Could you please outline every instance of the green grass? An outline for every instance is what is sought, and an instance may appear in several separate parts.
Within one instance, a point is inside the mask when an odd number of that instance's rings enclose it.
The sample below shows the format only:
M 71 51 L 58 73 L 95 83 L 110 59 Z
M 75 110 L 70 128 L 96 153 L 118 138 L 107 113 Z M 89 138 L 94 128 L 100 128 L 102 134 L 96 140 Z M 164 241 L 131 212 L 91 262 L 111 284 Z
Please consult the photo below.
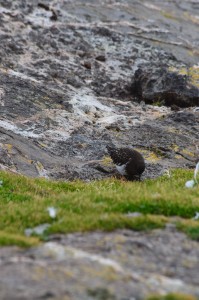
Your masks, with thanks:
M 170 178 L 163 176 L 155 180 L 148 180 L 141 182 L 130 182 L 114 179 L 109 179 L 87 183 L 79 181 L 73 182 L 50 181 L 42 179 L 31 179 L 26 177 L 4 172 L 0 172 L 0 180 L 3 180 L 3 184 L 0 188 L 0 245 L 16 244 L 22 246 L 34 245 L 51 233 L 63 233 L 79 231 L 104 230 L 108 231 L 120 228 L 126 228 L 136 230 L 148 230 L 156 228 L 163 228 L 167 222 L 175 222 L 178 229 L 186 233 L 192 238 L 199 239 L 199 221 L 192 220 L 196 211 L 199 211 L 199 185 L 190 190 L 184 187 L 186 181 L 193 177 L 193 171 L 181 170 L 173 170 Z M 48 223 L 52 225 L 43 236 L 35 237 L 24 237 L 24 230 L 27 228 L 32 228 L 44 223 Z M 48 206 L 54 206 L 58 210 L 56 219 L 50 218 L 47 211 Z M 126 215 L 131 212 L 139 212 L 144 214 L 138 217 L 130 217 Z M 171 218 L 177 216 L 181 218 Z
M 148 298 L 145 300 L 196 300 L 198 299 L 194 296 L 188 294 L 174 293 L 170 293 L 168 294 L 163 296 L 155 295 Z

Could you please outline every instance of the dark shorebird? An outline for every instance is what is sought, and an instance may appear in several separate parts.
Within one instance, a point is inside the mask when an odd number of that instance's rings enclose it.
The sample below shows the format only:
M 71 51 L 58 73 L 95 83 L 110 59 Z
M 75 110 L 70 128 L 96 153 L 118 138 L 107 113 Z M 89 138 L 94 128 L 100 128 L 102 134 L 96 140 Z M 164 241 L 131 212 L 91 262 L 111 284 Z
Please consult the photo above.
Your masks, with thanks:
M 145 168 L 145 164 L 143 156 L 137 151 L 129 148 L 117 148 L 109 146 L 106 147 L 111 158 L 116 166 L 117 169 L 120 174 L 124 176 L 129 180 L 140 180 L 141 174 L 144 172 Z

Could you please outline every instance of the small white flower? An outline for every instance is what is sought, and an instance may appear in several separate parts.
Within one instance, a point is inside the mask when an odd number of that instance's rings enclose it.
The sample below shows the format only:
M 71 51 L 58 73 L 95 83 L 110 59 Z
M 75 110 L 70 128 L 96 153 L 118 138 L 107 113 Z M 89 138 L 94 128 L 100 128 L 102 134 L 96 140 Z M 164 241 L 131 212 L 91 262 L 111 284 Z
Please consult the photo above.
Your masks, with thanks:
M 2 179 L 1 181 L 0 179 L 0 187 L 2 187 L 3 183 Z
M 196 212 L 195 215 L 196 216 L 192 219 L 197 220 L 199 219 L 199 212 Z
M 185 183 L 185 187 L 189 188 L 193 188 L 195 184 L 195 181 L 194 180 L 190 180 Z
M 165 169 L 165 170 L 163 174 L 169 178 L 171 178 L 171 173 L 169 169 Z
M 138 212 L 131 212 L 133 213 L 129 212 L 126 214 L 126 216 L 131 218 L 138 217 L 142 216 L 142 213 Z
M 53 207 L 48 207 L 47 210 L 49 212 L 49 216 L 52 218 L 55 218 L 57 213 L 57 209 L 56 209 Z

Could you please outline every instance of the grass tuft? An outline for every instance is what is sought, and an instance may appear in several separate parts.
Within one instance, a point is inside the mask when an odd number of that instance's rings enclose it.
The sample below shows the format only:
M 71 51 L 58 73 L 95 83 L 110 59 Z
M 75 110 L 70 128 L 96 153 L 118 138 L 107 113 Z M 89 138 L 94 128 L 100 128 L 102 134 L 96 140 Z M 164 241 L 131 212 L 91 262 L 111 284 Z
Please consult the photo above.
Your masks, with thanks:
M 69 182 L 53 181 L 42 179 L 33 179 L 5 172 L 0 172 L 0 180 L 4 181 L 0 189 L 0 245 L 16 244 L 22 246 L 38 243 L 40 239 L 44 238 L 42 235 L 33 239 L 24 236 L 25 229 L 30 228 L 46 223 L 51 225 L 44 234 L 46 240 L 46 234 L 55 233 L 65 233 L 79 231 L 104 230 L 108 231 L 120 228 L 126 228 L 136 230 L 150 230 L 156 228 L 163 228 L 167 222 L 171 223 L 176 222 L 178 229 L 184 232 L 194 239 L 199 239 L 199 220 L 192 220 L 196 212 L 199 212 L 199 186 L 189 189 L 185 188 L 185 182 L 193 177 L 193 171 L 189 171 L 179 169 L 171 171 L 169 176 L 165 175 L 155 180 L 146 180 L 142 182 L 129 182 L 112 178 L 88 183 L 80 181 Z M 47 207 L 55 207 L 57 210 L 57 217 L 53 219 L 48 215 Z M 138 212 L 142 214 L 137 217 L 133 217 L 128 213 Z M 172 218 L 175 216 L 179 218 Z
M 197 300 L 197 298 L 195 296 L 187 294 L 175 293 L 170 293 L 166 295 L 156 295 L 148 297 L 146 300 Z
M 2 246 L 17 245 L 21 247 L 26 247 L 35 246 L 39 244 L 39 239 L 36 237 L 32 237 L 30 238 L 16 234 L 13 234 L 5 232 L 0 231 L 0 245 Z

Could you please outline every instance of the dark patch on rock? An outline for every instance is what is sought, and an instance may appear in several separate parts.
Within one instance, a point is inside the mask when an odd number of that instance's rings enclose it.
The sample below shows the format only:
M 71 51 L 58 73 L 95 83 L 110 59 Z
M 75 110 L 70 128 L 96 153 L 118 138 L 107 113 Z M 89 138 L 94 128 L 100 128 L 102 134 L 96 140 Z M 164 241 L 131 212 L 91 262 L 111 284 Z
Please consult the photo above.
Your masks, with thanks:
M 102 27 L 96 27 L 92 30 L 95 35 L 98 35 L 112 38 L 117 35 L 115 34 L 117 33 L 115 33 L 108 28 Z
M 73 113 L 74 112 L 73 105 L 67 101 L 64 101 L 62 104 L 65 110 L 71 113 Z
M 94 58 L 99 61 L 104 62 L 106 61 L 106 59 L 105 55 L 99 55 Z
M 12 166 L 12 162 L 10 157 L 9 156 L 8 152 L 3 148 L 0 146 L 0 164 L 1 164 L 5 165 L 9 167 L 10 166 Z
M 5 103 L 1 108 L 1 114 L 5 116 L 9 116 L 11 112 L 12 119 L 15 116 L 20 117 L 18 116 L 28 117 L 32 116 L 44 108 L 55 108 L 61 102 L 65 100 L 63 95 L 60 94 L 55 91 L 54 92 L 46 90 L 44 86 L 40 85 L 36 85 L 34 81 L 22 79 L 17 77 L 17 74 L 12 76 L 11 75 L 7 75 L 0 73 L 0 81 L 1 83 L 0 87 L 4 89 L 5 91 L 4 99 Z M 26 77 L 25 73 L 23 77 Z
M 150 67 L 146 67 L 140 68 L 135 72 L 132 82 L 132 94 L 145 102 L 150 104 L 167 105 L 167 106 L 176 105 L 180 107 L 188 107 L 196 105 L 199 105 L 199 89 L 191 84 L 188 77 L 185 75 L 181 75 L 174 72 L 170 72 L 165 68 Z
M 180 109 L 180 107 L 174 104 L 170 106 L 172 111 L 179 111 Z
M 84 61 L 83 65 L 85 68 L 90 70 L 91 68 L 91 62 L 89 61 Z
M 196 117 L 193 113 L 187 112 L 179 112 L 172 114 L 168 117 L 174 120 L 176 122 L 184 123 L 186 126 L 186 124 L 193 125 L 197 123 Z
M 124 80 L 120 78 L 120 79 L 111 82 L 108 76 L 105 72 L 106 71 L 99 68 L 99 67 L 95 65 L 95 72 L 93 77 L 92 86 L 93 90 L 96 94 L 97 96 L 108 97 L 112 97 L 117 99 L 121 99 L 125 100 L 130 98 L 131 94 L 129 83 Z
M 103 288 L 99 288 L 93 289 L 91 288 L 87 290 L 87 291 L 89 298 L 92 297 L 93 299 L 100 300 L 115 300 L 117 299 L 116 296 L 111 293 L 110 292 L 108 289 L 101 287 Z
M 49 5 L 48 5 L 44 3 L 40 3 L 39 1 L 38 6 L 38 7 L 42 8 L 48 11 L 50 10 L 50 9 Z

